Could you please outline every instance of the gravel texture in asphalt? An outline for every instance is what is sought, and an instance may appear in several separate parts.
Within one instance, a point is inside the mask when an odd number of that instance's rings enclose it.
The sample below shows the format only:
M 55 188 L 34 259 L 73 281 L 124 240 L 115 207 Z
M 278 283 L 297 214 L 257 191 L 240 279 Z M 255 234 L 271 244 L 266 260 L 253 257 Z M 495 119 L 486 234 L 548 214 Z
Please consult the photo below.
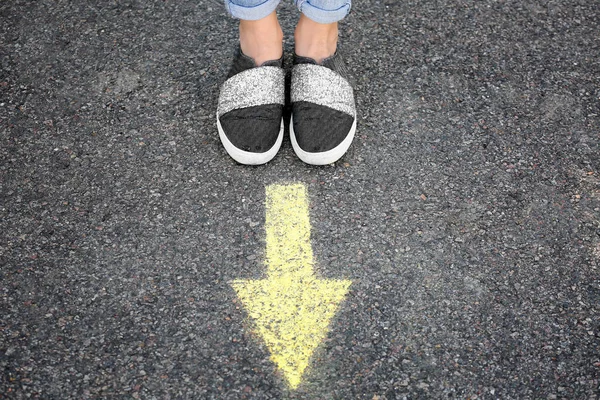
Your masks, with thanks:
M 296 158 L 287 137 L 277 158 L 263 167 L 242 167 L 229 158 L 219 142 L 215 121 L 217 97 L 237 45 L 237 24 L 226 15 L 221 1 L 124 1 L 8 0 L 0 2 L 0 398 L 86 399 L 101 398 L 179 399 L 598 399 L 600 372 L 600 7 L 599 1 L 442 0 L 356 0 L 351 13 L 341 25 L 341 46 L 354 79 L 359 116 L 357 135 L 348 153 L 334 165 L 311 168 Z M 289 389 L 230 284 L 232 280 L 265 278 L 265 186 L 290 182 L 305 183 L 309 194 L 312 243 L 318 277 L 352 280 L 351 288 L 297 389 Z M 297 10 L 285 0 L 279 8 L 289 62 Z

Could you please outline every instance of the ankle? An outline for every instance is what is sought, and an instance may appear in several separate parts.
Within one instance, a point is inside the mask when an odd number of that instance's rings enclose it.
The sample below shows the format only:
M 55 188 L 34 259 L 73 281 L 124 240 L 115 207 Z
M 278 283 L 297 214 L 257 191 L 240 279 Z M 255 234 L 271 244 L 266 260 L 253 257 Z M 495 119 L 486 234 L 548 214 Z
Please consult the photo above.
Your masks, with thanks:
M 278 21 L 276 13 L 275 12 L 260 20 L 255 21 L 241 20 L 239 27 L 241 49 L 244 54 L 254 59 L 256 64 L 260 65 L 267 61 L 273 60 L 281 58 L 283 51 L 283 31 Z
M 317 63 L 321 63 L 324 59 L 333 55 L 337 49 L 338 33 L 338 23 L 321 24 L 311 20 L 302 14 L 297 26 L 294 34 L 295 40 L 295 51 L 298 56 L 314 58 Z

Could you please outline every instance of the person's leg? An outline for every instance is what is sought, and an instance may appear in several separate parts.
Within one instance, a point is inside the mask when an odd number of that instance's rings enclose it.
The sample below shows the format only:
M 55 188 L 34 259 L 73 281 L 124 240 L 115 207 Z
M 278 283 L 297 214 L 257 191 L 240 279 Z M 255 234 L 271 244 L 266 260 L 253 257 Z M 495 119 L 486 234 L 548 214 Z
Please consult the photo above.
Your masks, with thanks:
M 234 18 L 240 19 L 240 50 L 235 57 L 227 78 L 221 87 L 217 108 L 217 128 L 222 144 L 229 155 L 241 164 L 254 165 L 263 164 L 274 158 L 282 143 L 284 130 L 282 117 L 285 100 L 285 72 L 283 68 L 282 40 L 283 36 L 275 11 L 279 0 L 225 0 L 227 9 Z
M 275 11 L 266 17 L 256 21 L 248 20 L 241 20 L 239 25 L 240 39 L 240 46 L 243 53 L 254 59 L 257 65 L 261 65 L 264 62 L 281 58 L 283 50 L 283 33 L 278 21 Z
M 297 6 L 302 13 L 295 31 L 295 51 L 297 55 L 311 58 L 320 63 L 326 58 L 332 56 L 335 52 L 337 48 L 338 32 L 338 22 L 346 16 L 350 10 L 351 4 L 351 0 L 295 0 Z
M 332 163 L 341 158 L 351 145 L 356 129 L 356 112 L 353 89 L 348 79 L 347 69 L 337 49 L 338 29 L 337 22 L 347 15 L 350 8 L 350 0 L 295 0 L 302 14 L 295 32 L 295 53 L 291 84 L 292 117 L 290 127 L 290 137 L 293 149 L 299 158 L 308 164 L 321 165 Z
M 240 20 L 239 27 L 239 33 L 240 47 L 243 53 L 255 60 L 256 64 L 260 65 L 264 62 L 281 58 L 282 52 L 283 33 L 278 21 L 275 10 L 280 0 L 225 0 L 226 7 L 232 17 Z

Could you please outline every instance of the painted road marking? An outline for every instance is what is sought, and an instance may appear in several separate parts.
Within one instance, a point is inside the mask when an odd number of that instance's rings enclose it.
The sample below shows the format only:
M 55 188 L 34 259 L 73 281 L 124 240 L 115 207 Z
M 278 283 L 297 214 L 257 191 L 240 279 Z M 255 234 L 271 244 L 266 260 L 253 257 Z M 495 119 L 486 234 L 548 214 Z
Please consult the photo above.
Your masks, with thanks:
M 309 363 L 312 354 L 319 344 L 327 335 L 330 323 L 339 305 L 347 293 L 351 284 L 349 280 L 316 279 L 313 269 L 314 262 L 310 239 L 310 227 L 307 191 L 303 184 L 271 185 L 266 188 L 266 254 L 267 280 L 236 280 L 231 283 L 250 316 L 255 321 L 257 333 L 262 337 L 270 352 L 272 360 L 282 372 L 290 387 L 295 390 L 301 382 L 302 376 Z

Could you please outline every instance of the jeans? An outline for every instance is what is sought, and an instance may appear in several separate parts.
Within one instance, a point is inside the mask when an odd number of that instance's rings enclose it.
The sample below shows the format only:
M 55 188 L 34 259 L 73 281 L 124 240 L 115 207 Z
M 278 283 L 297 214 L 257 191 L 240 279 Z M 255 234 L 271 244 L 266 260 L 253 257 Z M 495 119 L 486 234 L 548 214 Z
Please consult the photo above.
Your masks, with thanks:
M 331 23 L 340 21 L 350 12 L 351 0 L 294 0 L 297 7 L 305 16 L 318 23 Z M 265 17 L 274 11 L 281 0 L 225 0 L 226 7 L 229 13 L 235 18 L 246 20 L 257 20 Z

